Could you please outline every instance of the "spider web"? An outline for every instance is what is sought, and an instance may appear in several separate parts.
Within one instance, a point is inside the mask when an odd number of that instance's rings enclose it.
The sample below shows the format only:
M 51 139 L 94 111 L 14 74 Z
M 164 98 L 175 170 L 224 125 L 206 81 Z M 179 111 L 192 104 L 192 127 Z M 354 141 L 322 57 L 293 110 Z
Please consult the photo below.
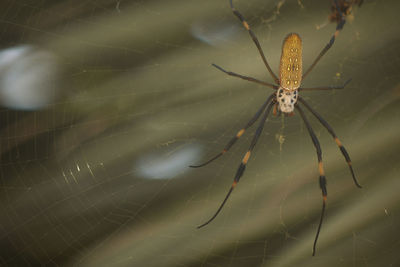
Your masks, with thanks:
M 201 169 L 189 169 L 188 165 L 200 163 L 220 152 L 224 146 L 253 115 L 271 93 L 271 89 L 227 76 L 209 65 L 215 63 L 228 70 L 272 82 L 251 39 L 231 12 L 228 1 L 196 1 L 192 0 L 148 1 L 111 0 L 91 1 L 43 1 L 3 0 L 0 5 L 0 98 L 1 104 L 0 219 L 0 266 L 322 266 L 399 266 L 399 185 L 399 121 L 400 73 L 399 32 L 397 15 L 398 1 L 370 0 L 354 10 L 354 19 L 346 24 L 334 45 L 304 82 L 304 86 L 337 85 L 352 77 L 347 89 L 328 92 L 307 92 L 302 95 L 331 125 L 349 152 L 362 189 L 355 188 L 343 157 L 325 129 L 307 112 L 321 144 L 328 183 L 328 205 L 315 257 L 311 257 L 311 250 L 320 214 L 321 199 L 315 150 L 300 117 L 270 117 L 248 164 L 244 175 L 222 211 L 212 223 L 199 230 L 195 227 L 208 220 L 217 209 L 230 186 L 236 170 L 252 139 L 257 123 L 222 157 Z M 298 32 L 303 40 L 304 67 L 308 67 L 333 33 L 334 25 L 327 22 L 331 2 L 311 0 L 237 1 L 233 3 L 246 18 L 258 37 L 273 71 L 277 72 L 282 41 L 288 32 Z

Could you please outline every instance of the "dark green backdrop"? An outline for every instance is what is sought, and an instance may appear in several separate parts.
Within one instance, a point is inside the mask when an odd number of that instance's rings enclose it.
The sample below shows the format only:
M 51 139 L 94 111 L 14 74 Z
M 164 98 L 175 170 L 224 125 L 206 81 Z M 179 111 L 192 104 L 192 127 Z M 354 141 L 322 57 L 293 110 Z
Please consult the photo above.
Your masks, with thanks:
M 311 257 L 312 245 L 320 214 L 321 194 L 318 184 L 318 168 L 315 150 L 299 115 L 292 117 L 270 117 L 241 181 L 221 213 L 212 224 L 199 230 L 195 227 L 209 219 L 224 197 L 255 130 L 251 128 L 226 155 L 204 168 L 190 170 L 187 165 L 199 163 L 218 153 L 230 139 L 252 116 L 270 93 L 271 89 L 227 76 L 210 65 L 216 63 L 229 70 L 272 82 L 248 34 L 231 12 L 227 0 L 150 0 L 50 1 L 2 0 L 0 4 L 0 48 L 8 49 L 27 44 L 35 51 L 45 51 L 55 58 L 58 76 L 50 87 L 51 100 L 39 109 L 24 111 L 9 107 L 4 99 L 0 114 L 0 266 L 356 266 L 400 266 L 400 180 L 399 157 L 400 37 L 399 18 L 400 2 L 395 0 L 365 0 L 361 8 L 356 8 L 334 45 L 304 82 L 303 86 L 338 85 L 352 77 L 352 82 L 343 90 L 320 92 L 303 92 L 303 96 L 332 126 L 352 157 L 354 169 L 363 189 L 354 187 L 347 165 L 328 132 L 307 112 L 309 118 L 321 142 L 328 185 L 327 211 L 315 257 Z M 234 0 L 235 5 L 244 15 L 258 37 L 273 70 L 277 73 L 282 41 L 289 32 L 298 32 L 303 40 L 304 68 L 307 68 L 334 32 L 335 25 L 327 23 L 331 1 L 309 0 Z M 18 74 L 24 79 L 45 62 L 37 60 Z M 1 82 L 7 78 L 8 68 L 0 69 Z M 34 90 L 40 83 L 27 86 Z

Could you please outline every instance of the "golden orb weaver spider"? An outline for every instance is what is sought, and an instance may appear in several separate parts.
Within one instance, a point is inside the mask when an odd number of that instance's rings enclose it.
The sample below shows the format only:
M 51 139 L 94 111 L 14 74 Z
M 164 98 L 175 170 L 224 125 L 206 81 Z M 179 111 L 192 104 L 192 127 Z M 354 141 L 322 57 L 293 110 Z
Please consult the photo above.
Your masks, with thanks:
M 242 160 L 237 171 L 232 185 L 223 201 L 216 212 L 208 221 L 196 228 L 201 228 L 213 221 L 222 209 L 233 190 L 236 186 L 244 172 L 252 151 L 256 144 L 260 136 L 267 118 L 273 106 L 274 108 L 273 113 L 282 112 L 286 115 L 294 115 L 293 110 L 296 108 L 304 122 L 317 152 L 319 176 L 319 183 L 322 194 L 322 209 L 320 219 L 313 246 L 312 255 L 315 255 L 317 241 L 321 228 L 324 216 L 327 197 L 326 181 L 322 159 L 322 153 L 318 139 L 313 130 L 299 103 L 303 104 L 318 120 L 327 130 L 333 138 L 347 162 L 354 182 L 357 187 L 362 188 L 355 176 L 352 166 L 351 160 L 346 150 L 334 132 L 332 128 L 304 99 L 299 96 L 299 91 L 343 89 L 351 79 L 347 80 L 342 86 L 332 86 L 309 88 L 300 87 L 301 82 L 311 71 L 318 62 L 333 44 L 340 31 L 343 27 L 346 21 L 339 8 L 337 8 L 340 18 L 338 21 L 336 29 L 330 40 L 304 74 L 302 74 L 302 42 L 300 36 L 295 33 L 288 34 L 283 43 L 279 69 L 280 73 L 279 78 L 274 74 L 267 61 L 257 38 L 244 18 L 235 8 L 230 0 L 230 6 L 234 14 L 241 22 L 252 38 L 267 69 L 277 85 L 268 83 L 254 78 L 227 71 L 213 63 L 212 65 L 221 71 L 229 75 L 253 82 L 275 89 L 274 93 L 270 95 L 261 107 L 249 122 L 231 139 L 220 153 L 204 163 L 199 165 L 192 165 L 189 167 L 196 168 L 201 167 L 206 165 L 218 158 L 228 151 L 244 133 L 246 129 L 253 125 L 259 118 L 263 112 L 262 118 L 253 138 L 249 148 Z M 334 0 L 336 6 L 339 7 L 337 0 Z
M 330 15 L 329 14 L 329 19 L 331 22 L 335 22 L 339 23 L 343 14 L 346 16 L 350 16 L 350 18 L 353 18 L 352 13 L 352 9 L 353 5 L 357 4 L 359 8 L 363 4 L 363 0 L 334 0 L 336 1 L 332 4 L 331 11 L 332 11 Z

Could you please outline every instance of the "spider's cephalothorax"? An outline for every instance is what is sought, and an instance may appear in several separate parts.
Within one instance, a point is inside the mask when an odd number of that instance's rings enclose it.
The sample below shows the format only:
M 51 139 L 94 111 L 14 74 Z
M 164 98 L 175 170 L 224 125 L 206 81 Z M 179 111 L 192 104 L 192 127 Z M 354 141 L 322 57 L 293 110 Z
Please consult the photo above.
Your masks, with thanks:
M 250 35 L 260 54 L 265 66 L 276 84 L 272 84 L 255 78 L 228 71 L 215 64 L 211 64 L 221 71 L 231 76 L 236 77 L 272 88 L 275 90 L 266 100 L 256 113 L 237 133 L 226 145 L 221 152 L 209 160 L 199 165 L 190 165 L 194 168 L 205 166 L 226 153 L 245 132 L 250 127 L 261 117 L 261 120 L 250 145 L 241 162 L 237 170 L 232 184 L 227 194 L 215 214 L 207 221 L 197 228 L 201 228 L 213 221 L 221 210 L 242 176 L 254 148 L 262 132 L 264 125 L 273 106 L 274 114 L 276 114 L 276 108 L 280 111 L 287 115 L 292 115 L 295 108 L 303 120 L 305 124 L 317 153 L 319 177 L 319 184 L 322 194 L 322 211 L 313 246 L 313 255 L 315 255 L 316 247 L 317 242 L 321 228 L 327 199 L 327 185 L 322 159 L 322 151 L 317 137 L 300 104 L 312 113 L 317 119 L 328 131 L 338 146 L 348 165 L 356 186 L 361 188 L 355 176 L 350 158 L 346 150 L 334 132 L 332 128 L 305 100 L 298 96 L 299 92 L 314 90 L 324 90 L 343 89 L 350 80 L 346 81 L 342 86 L 328 86 L 309 88 L 301 87 L 301 82 L 310 72 L 332 45 L 346 21 L 342 13 L 338 0 L 334 0 L 338 17 L 336 29 L 330 40 L 318 55 L 311 65 L 303 75 L 302 70 L 302 42 L 300 36 L 295 33 L 288 34 L 283 43 L 282 48 L 282 52 L 279 69 L 279 79 L 275 74 L 270 67 L 258 40 L 254 33 L 244 18 L 233 5 L 232 0 L 230 0 L 230 6 L 234 15 L 238 17 L 241 22 Z M 354 3 L 359 0 L 353 0 Z M 339 2 L 343 4 L 344 0 Z
M 290 33 L 284 40 L 282 47 L 282 51 L 279 70 L 280 76 L 280 86 L 277 92 L 277 99 L 279 110 L 285 113 L 291 113 L 293 112 L 298 95 L 298 89 L 300 86 L 302 78 L 302 43 L 301 39 L 299 35 L 295 33 Z
M 285 113 L 292 113 L 294 110 L 295 104 L 297 101 L 298 94 L 298 90 L 288 90 L 283 88 L 279 88 L 276 96 L 279 109 L 281 111 Z

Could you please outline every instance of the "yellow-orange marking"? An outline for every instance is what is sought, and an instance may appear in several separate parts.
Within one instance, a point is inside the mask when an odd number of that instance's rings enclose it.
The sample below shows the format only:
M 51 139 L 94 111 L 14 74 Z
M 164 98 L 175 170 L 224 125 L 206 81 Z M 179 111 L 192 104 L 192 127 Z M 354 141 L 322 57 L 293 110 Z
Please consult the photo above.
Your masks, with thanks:
M 243 23 L 244 27 L 248 30 L 250 30 L 250 28 L 247 22 L 245 21 L 243 21 Z
M 336 38 L 339 34 L 339 30 L 336 30 L 334 35 L 335 37 Z
M 247 164 L 247 162 L 250 156 L 251 152 L 249 150 L 245 155 L 242 161 L 243 164 Z
M 339 147 L 342 147 L 342 143 L 340 141 L 337 137 L 335 137 L 335 141 Z
M 319 168 L 319 172 L 321 176 L 324 176 L 325 175 L 324 171 L 323 164 L 322 162 L 319 162 L 319 166 L 318 166 Z
M 237 183 L 235 180 L 232 185 L 232 187 L 234 187 L 238 184 Z
M 236 137 L 238 138 L 242 136 L 245 131 L 245 129 L 241 129 L 237 134 Z

